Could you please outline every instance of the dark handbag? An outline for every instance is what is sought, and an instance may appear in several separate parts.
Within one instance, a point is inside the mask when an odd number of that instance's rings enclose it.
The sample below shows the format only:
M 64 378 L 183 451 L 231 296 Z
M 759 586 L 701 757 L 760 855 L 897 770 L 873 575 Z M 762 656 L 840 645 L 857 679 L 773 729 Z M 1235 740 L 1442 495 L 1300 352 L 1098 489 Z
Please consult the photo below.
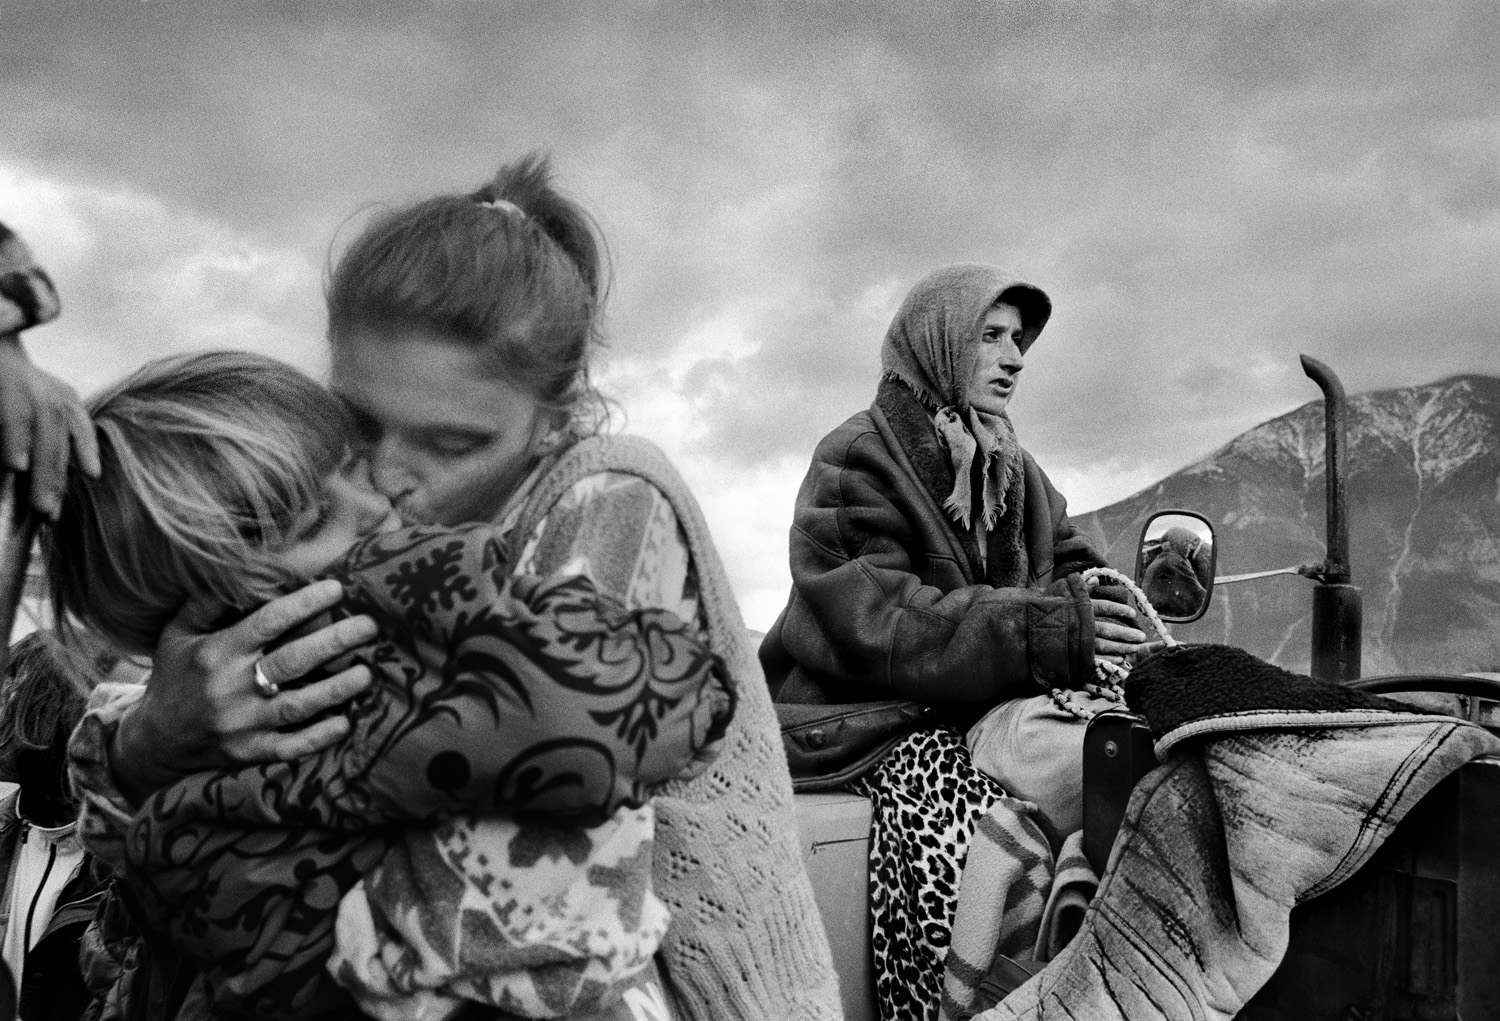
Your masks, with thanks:
M 885 701 L 836 705 L 818 704 L 776 703 L 776 707 L 794 790 L 800 793 L 827 790 L 843 786 L 871 769 L 896 743 L 929 721 L 930 708 L 913 701 Z

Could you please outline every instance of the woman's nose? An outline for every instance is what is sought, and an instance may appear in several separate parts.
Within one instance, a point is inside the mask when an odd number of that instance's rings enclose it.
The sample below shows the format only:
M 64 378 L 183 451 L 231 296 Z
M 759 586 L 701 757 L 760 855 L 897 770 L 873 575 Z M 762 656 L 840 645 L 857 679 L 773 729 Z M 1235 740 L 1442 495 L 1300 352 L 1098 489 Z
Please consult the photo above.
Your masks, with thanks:
M 375 489 L 393 503 L 397 503 L 417 487 L 417 475 L 412 468 L 409 454 L 394 437 L 386 436 L 373 446 L 369 453 L 370 475 Z
M 1007 339 L 1001 347 L 999 365 L 1013 373 L 1018 373 L 1023 367 L 1025 357 L 1013 339 Z

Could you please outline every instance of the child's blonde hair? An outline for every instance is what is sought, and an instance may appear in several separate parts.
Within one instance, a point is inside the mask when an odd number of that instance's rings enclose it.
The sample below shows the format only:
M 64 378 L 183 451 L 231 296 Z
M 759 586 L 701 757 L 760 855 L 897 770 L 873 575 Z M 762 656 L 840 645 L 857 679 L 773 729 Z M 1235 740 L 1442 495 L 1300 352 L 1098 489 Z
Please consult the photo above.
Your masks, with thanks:
M 251 353 L 215 352 L 158 359 L 92 398 L 87 407 L 99 433 L 102 473 L 96 480 L 72 472 L 57 521 L 42 534 L 47 574 L 59 628 L 77 624 L 97 632 L 128 653 L 153 654 L 162 629 L 190 596 L 211 596 L 232 608 L 249 609 L 278 594 L 291 580 L 272 561 L 297 516 L 318 504 L 325 479 L 347 454 L 348 417 L 339 401 L 311 379 L 283 363 Z

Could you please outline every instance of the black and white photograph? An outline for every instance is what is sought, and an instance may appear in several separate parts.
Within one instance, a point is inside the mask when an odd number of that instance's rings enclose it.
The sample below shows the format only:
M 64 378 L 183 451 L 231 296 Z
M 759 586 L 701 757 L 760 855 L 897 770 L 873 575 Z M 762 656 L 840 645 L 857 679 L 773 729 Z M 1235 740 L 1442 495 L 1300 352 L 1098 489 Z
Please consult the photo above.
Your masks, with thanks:
M 0 0 L 0 962 L 0 1021 L 1293 1021 L 1500 1019 L 1500 209 L 1500 7 L 1485 0 L 546 0 Z

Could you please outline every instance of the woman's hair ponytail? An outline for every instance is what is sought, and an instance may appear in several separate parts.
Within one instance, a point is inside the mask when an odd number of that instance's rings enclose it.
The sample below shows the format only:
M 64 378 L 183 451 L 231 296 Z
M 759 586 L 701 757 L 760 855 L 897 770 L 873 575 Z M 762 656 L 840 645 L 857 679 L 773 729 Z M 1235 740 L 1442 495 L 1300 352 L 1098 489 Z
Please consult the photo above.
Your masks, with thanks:
M 501 167 L 491 182 L 472 193 L 471 198 L 480 203 L 509 202 L 534 223 L 572 260 L 597 304 L 602 302 L 607 284 L 605 277 L 605 256 L 601 235 L 591 216 L 577 203 L 561 195 L 553 185 L 550 158 L 540 153 L 533 152 L 514 163 Z

